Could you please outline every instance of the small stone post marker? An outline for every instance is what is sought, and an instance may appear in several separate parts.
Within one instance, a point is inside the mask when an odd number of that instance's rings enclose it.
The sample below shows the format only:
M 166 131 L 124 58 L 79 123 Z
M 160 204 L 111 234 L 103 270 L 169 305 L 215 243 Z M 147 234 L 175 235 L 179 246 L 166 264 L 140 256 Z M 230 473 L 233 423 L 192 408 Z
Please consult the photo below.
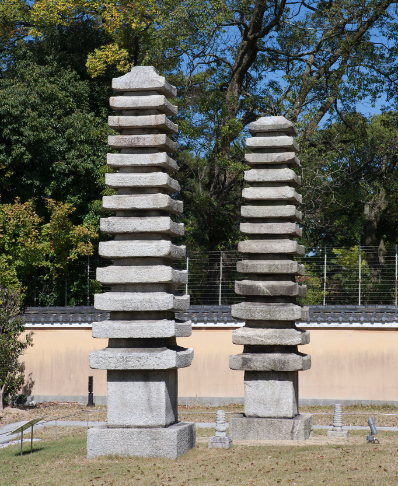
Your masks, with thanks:
M 243 189 L 242 196 L 247 205 L 242 206 L 241 213 L 246 222 L 240 224 L 241 233 L 250 239 L 239 243 L 238 250 L 248 258 L 237 263 L 237 271 L 248 275 L 248 280 L 235 281 L 235 292 L 246 297 L 245 302 L 232 306 L 232 316 L 246 321 L 245 327 L 233 331 L 233 343 L 245 346 L 242 354 L 230 357 L 230 369 L 244 370 L 244 414 L 230 419 L 230 433 L 233 440 L 308 439 L 312 428 L 312 414 L 298 414 L 298 371 L 309 369 L 311 364 L 310 356 L 297 352 L 297 345 L 309 344 L 309 332 L 296 328 L 295 321 L 309 319 L 309 310 L 296 304 L 296 297 L 305 297 L 306 288 L 297 284 L 294 277 L 304 274 L 304 266 L 295 262 L 293 256 L 304 256 L 304 248 L 293 239 L 301 236 L 301 230 L 296 223 L 301 220 L 301 214 L 296 207 L 301 201 L 301 197 L 294 188 L 300 185 L 301 179 L 292 169 L 301 166 L 296 154 L 299 147 L 293 138 L 298 134 L 293 124 L 282 116 L 261 118 L 248 126 L 253 137 L 246 140 L 251 153 L 246 155 L 246 163 L 253 168 L 245 173 L 244 179 L 251 186 Z
M 153 67 L 134 67 L 129 74 L 113 79 L 112 86 L 118 95 L 110 99 L 110 105 L 119 115 L 109 117 L 109 125 L 121 134 L 109 137 L 108 144 L 121 153 L 108 154 L 108 164 L 115 172 L 106 175 L 106 185 L 117 190 L 117 195 L 103 197 L 103 208 L 115 212 L 115 216 L 101 219 L 101 231 L 115 235 L 114 240 L 100 243 L 99 252 L 101 257 L 113 260 L 112 266 L 97 269 L 97 280 L 110 287 L 112 291 L 95 295 L 95 309 L 110 311 L 110 320 L 93 323 L 93 338 L 109 338 L 108 348 L 90 353 L 90 367 L 107 370 L 108 401 L 107 426 L 88 429 L 87 453 L 89 458 L 105 455 L 160 457 L 176 458 L 195 446 L 195 423 L 178 422 L 177 405 L 177 368 L 190 366 L 194 351 L 176 346 L 176 337 L 191 335 L 191 322 L 175 321 L 174 311 L 188 310 L 189 306 L 189 295 L 175 295 L 176 286 L 187 282 L 187 272 L 172 269 L 173 260 L 185 258 L 185 247 L 173 245 L 171 238 L 184 235 L 184 224 L 172 222 L 170 215 L 182 213 L 183 203 L 172 198 L 169 194 L 179 191 L 179 184 L 167 174 L 178 169 L 176 162 L 166 154 L 177 151 L 177 144 L 167 136 L 179 129 L 166 115 L 175 115 L 178 109 L 166 99 L 176 96 L 176 89 L 164 80 Z
M 225 410 L 218 410 L 216 414 L 216 418 L 215 435 L 210 438 L 208 442 L 208 448 L 223 448 L 228 449 L 232 448 L 232 440 L 226 433 L 226 429 Z
M 343 425 L 342 420 L 342 408 L 341 404 L 335 404 L 334 407 L 333 422 L 333 426 L 332 430 L 328 430 L 327 435 L 329 437 L 348 437 L 348 431 L 343 429 L 342 426 Z

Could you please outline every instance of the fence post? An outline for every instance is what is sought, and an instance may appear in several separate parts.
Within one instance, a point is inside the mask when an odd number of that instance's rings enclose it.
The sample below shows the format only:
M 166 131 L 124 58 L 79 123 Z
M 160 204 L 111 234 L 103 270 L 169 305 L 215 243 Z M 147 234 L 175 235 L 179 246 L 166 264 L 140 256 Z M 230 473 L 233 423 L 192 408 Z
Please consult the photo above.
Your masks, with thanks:
M 222 253 L 221 251 L 220 258 L 220 271 L 219 288 L 219 306 L 221 306 L 222 290 Z
M 65 307 L 67 307 L 67 298 L 68 298 L 67 294 L 67 290 L 68 276 L 67 268 L 66 267 L 65 274 Z
M 91 305 L 90 304 L 90 273 L 89 275 L 90 269 L 90 261 L 89 256 L 88 254 L 87 271 L 87 306 Z
M 398 268 L 398 260 L 397 249 L 397 245 L 395 245 L 395 297 L 394 302 L 396 306 L 397 304 L 397 286 Z
M 358 305 L 361 305 L 361 248 L 360 246 L 358 247 L 359 251 L 359 272 L 358 274 L 359 282 L 358 301 Z
M 323 305 L 326 305 L 326 287 L 327 269 L 327 260 L 326 245 L 324 248 L 324 278 L 323 297 Z
M 36 308 L 37 304 L 37 277 L 35 274 L 34 279 L 35 284 L 34 289 L 34 305 Z
M 187 282 L 185 288 L 185 293 L 187 296 L 188 292 L 188 287 L 189 271 L 189 258 L 187 255 L 186 260 L 186 264 L 187 278 Z

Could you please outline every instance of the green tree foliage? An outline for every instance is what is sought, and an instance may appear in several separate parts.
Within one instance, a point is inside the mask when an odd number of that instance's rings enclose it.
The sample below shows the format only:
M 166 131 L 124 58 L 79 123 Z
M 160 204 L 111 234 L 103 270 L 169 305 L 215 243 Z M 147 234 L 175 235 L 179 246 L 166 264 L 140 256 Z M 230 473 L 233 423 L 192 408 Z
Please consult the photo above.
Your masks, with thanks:
M 45 66 L 39 65 L 30 60 L 16 60 L 0 81 L 0 170 L 2 181 L 1 195 L 3 203 L 9 203 L 19 196 L 25 201 L 35 197 L 39 205 L 44 205 L 44 198 L 52 198 L 72 204 L 77 208 L 79 215 L 85 216 L 97 210 L 97 202 L 104 189 L 106 142 L 107 129 L 103 119 L 95 116 L 88 108 L 89 87 L 87 82 L 81 81 L 73 71 L 61 68 L 51 62 Z
M 181 145 L 188 153 L 180 153 L 179 160 L 182 168 L 183 196 L 186 203 L 186 220 L 189 234 L 193 241 L 200 241 L 203 248 L 213 250 L 226 247 L 237 239 L 237 225 L 232 223 L 239 220 L 240 193 L 242 182 L 244 145 L 242 136 L 247 136 L 247 125 L 261 115 L 284 115 L 297 124 L 301 133 L 300 142 L 305 144 L 325 117 L 338 107 L 350 112 L 355 103 L 367 97 L 376 97 L 380 86 L 380 77 L 376 80 L 375 73 L 381 59 L 386 59 L 390 52 L 388 48 L 374 41 L 372 36 L 390 29 L 390 19 L 396 19 L 392 1 L 268 2 L 260 1 L 248 2 L 211 2 L 196 10 L 193 2 L 183 3 L 187 10 L 182 12 L 177 5 L 172 12 L 168 25 L 170 30 L 179 26 L 180 44 L 187 63 L 175 72 L 175 82 L 180 88 L 180 111 L 179 120 Z
M 302 158 L 306 168 L 304 175 L 304 205 L 305 215 L 304 222 L 307 241 L 320 246 L 350 246 L 360 243 L 365 246 L 377 246 L 396 243 L 398 236 L 398 212 L 396 206 L 396 196 L 398 188 L 398 130 L 396 113 L 387 112 L 381 115 L 377 115 L 368 120 L 361 115 L 355 113 L 345 116 L 343 120 L 331 123 L 325 128 L 314 133 L 303 146 Z
M 23 365 L 20 361 L 20 358 L 26 349 L 32 345 L 32 333 L 28 333 L 24 335 L 24 321 L 21 312 L 21 298 L 19 293 L 15 290 L 0 287 L 0 409 L 3 409 L 3 400 L 6 395 L 15 396 L 24 382 Z
M 100 197 L 107 192 L 104 182 L 107 149 L 106 138 L 109 131 L 106 121 L 109 84 L 105 79 L 92 80 L 86 70 L 87 52 L 102 43 L 103 35 L 94 30 L 88 21 L 68 28 L 55 28 L 39 41 L 20 42 L 7 52 L 0 79 L 0 175 L 2 182 L 0 189 L 0 280 L 2 285 L 18 289 L 31 305 L 35 300 L 43 305 L 63 304 L 59 297 L 64 294 L 65 279 L 68 278 L 69 287 L 82 297 L 78 303 L 86 302 L 87 293 L 80 288 L 88 283 L 85 272 L 70 264 L 92 254 L 98 234 L 99 217 L 102 213 Z
M 147 3 L 109 0 L 105 2 L 52 0 L 5 0 L 0 11 L 0 22 L 4 28 L 0 41 L 9 76 L 4 87 L 23 76 L 17 68 L 15 45 L 33 35 L 35 65 L 39 65 L 35 83 L 24 82 L 36 98 L 37 89 L 49 90 L 44 79 L 54 79 L 54 93 L 65 90 L 58 108 L 52 97 L 42 100 L 50 105 L 51 119 L 59 120 L 60 132 L 71 126 L 70 137 L 57 138 L 59 133 L 49 119 L 49 137 L 30 124 L 24 133 L 38 139 L 41 157 L 57 161 L 42 165 L 39 157 L 22 147 L 13 159 L 20 174 L 28 180 L 26 186 L 35 196 L 44 187 L 44 195 L 73 204 L 80 215 L 93 206 L 93 192 L 98 190 L 103 173 L 98 165 L 102 157 L 91 158 L 96 137 L 96 118 L 105 115 L 106 100 L 95 105 L 95 96 L 114 74 L 125 72 L 133 65 L 152 64 L 162 71 L 179 89 L 179 178 L 182 183 L 188 241 L 189 247 L 211 250 L 234 247 L 238 236 L 238 223 L 243 170 L 244 141 L 249 123 L 262 115 L 284 115 L 296 123 L 300 130 L 300 142 L 305 147 L 316 138 L 319 125 L 329 116 L 352 112 L 355 104 L 366 98 L 376 99 L 384 87 L 385 79 L 393 85 L 396 48 L 393 44 L 397 34 L 396 2 L 391 0 L 289 0 L 211 0 L 205 3 L 192 0 Z M 81 192 L 74 173 L 84 178 L 88 186 Z M 39 172 L 44 165 L 51 169 L 35 177 L 30 174 L 32 166 Z M 309 157 L 305 161 L 304 174 L 315 170 Z M 38 116 L 37 126 L 44 117 L 25 100 L 25 105 Z M 0 152 L 0 165 L 11 171 L 11 156 L 7 154 L 8 166 L 3 163 Z M 10 184 L 7 190 L 17 194 L 23 187 Z M 67 57 L 55 54 L 61 41 Z M 42 46 L 57 68 L 39 53 Z M 88 81 L 86 69 L 86 65 L 94 80 Z M 85 129 L 94 119 L 91 133 Z M 58 159 L 54 141 L 62 154 Z M 52 179 L 40 184 L 44 176 Z M 23 118 L 21 111 L 14 120 Z M 71 108 L 62 112 L 64 106 Z
M 74 209 L 71 204 L 59 202 L 50 199 L 46 199 L 46 208 L 48 212 L 48 222 L 38 215 L 33 200 L 22 203 L 18 199 L 12 204 L 0 204 L 0 288 L 13 288 L 24 296 L 34 293 L 35 279 L 40 278 L 54 293 L 56 280 L 67 272 L 68 264 L 83 256 L 93 254 L 93 241 L 97 238 L 97 234 L 92 226 L 88 224 L 78 225 L 73 223 L 71 219 Z

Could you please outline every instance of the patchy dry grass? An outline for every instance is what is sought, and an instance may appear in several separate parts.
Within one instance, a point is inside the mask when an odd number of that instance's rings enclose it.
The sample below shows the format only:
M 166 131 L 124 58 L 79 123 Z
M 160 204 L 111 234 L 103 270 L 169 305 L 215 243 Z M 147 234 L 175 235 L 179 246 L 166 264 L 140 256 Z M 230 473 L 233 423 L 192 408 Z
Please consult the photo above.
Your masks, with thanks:
M 343 424 L 347 426 L 367 426 L 368 416 L 375 415 L 377 426 L 398 426 L 398 408 L 389 405 L 381 406 L 369 406 L 354 405 L 343 407 Z M 227 419 L 234 413 L 243 413 L 243 404 L 232 404 L 227 406 L 217 407 L 189 406 L 179 405 L 179 420 L 202 422 L 215 422 L 216 411 L 221 408 L 227 412 Z M 333 421 L 333 406 L 309 406 L 305 407 L 300 407 L 300 413 L 313 413 L 314 425 L 332 425 Z M 389 415 L 387 414 L 397 414 L 397 415 Z
M 379 445 L 366 444 L 364 432 L 353 432 L 347 440 L 331 441 L 324 435 L 318 434 L 306 444 L 285 443 L 281 445 L 274 443 L 251 446 L 235 445 L 232 450 L 208 449 L 206 443 L 208 437 L 214 432 L 210 429 L 198 429 L 198 447 L 176 460 L 161 459 L 108 457 L 88 460 L 86 456 L 86 429 L 60 428 L 58 441 L 54 441 L 50 429 L 38 431 L 35 435 L 43 440 L 34 444 L 34 453 L 18 456 L 15 446 L 0 450 L 1 475 L 0 486 L 83 485 L 198 486 L 259 486 L 284 484 L 341 486 L 352 485 L 390 486 L 398 483 L 398 434 L 381 432 Z
M 33 408 L 13 408 L 7 407 L 0 415 L 0 425 L 26 420 L 46 415 L 46 420 L 56 419 L 60 421 L 65 420 L 75 420 L 86 421 L 88 410 L 90 421 L 106 421 L 106 406 L 98 406 L 89 409 L 83 404 L 66 402 L 47 402 L 38 404 Z M 343 425 L 359 425 L 366 426 L 369 415 L 376 415 L 376 426 L 398 426 L 398 416 L 387 414 L 398 414 L 398 407 L 388 406 L 362 406 L 356 405 L 343 407 Z M 221 408 L 227 412 L 227 421 L 231 414 L 243 412 L 243 404 L 232 404 L 219 407 L 191 406 L 179 405 L 179 420 L 183 421 L 206 422 L 214 422 L 217 410 Z M 310 407 L 300 407 L 301 413 L 314 413 L 314 425 L 332 425 L 333 415 L 333 406 L 314 406 Z
M 0 411 L 0 426 L 20 421 L 26 421 L 43 416 L 46 416 L 46 420 L 70 420 L 87 421 L 87 412 L 89 412 L 89 419 L 97 421 L 106 421 L 106 406 L 87 407 L 83 404 L 72 402 L 44 402 L 38 404 L 34 407 L 18 408 L 7 407 L 2 411 Z

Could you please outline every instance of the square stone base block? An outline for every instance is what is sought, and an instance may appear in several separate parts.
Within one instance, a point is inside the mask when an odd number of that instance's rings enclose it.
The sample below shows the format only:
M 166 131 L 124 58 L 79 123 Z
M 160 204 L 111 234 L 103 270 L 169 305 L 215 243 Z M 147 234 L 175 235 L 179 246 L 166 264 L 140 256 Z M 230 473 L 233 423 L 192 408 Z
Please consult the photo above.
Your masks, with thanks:
M 242 415 L 235 417 L 229 419 L 229 434 L 233 440 L 305 440 L 309 438 L 312 432 L 313 418 L 312 414 L 299 414 L 293 418 L 262 418 L 246 417 Z
M 134 457 L 165 457 L 173 459 L 177 458 L 196 446 L 196 428 L 194 422 L 180 422 L 164 428 L 113 428 L 105 426 L 90 428 L 87 433 L 87 457 L 92 458 L 111 455 Z
M 347 438 L 348 436 L 348 430 L 328 430 L 327 432 L 327 436 L 330 437 L 338 437 Z

